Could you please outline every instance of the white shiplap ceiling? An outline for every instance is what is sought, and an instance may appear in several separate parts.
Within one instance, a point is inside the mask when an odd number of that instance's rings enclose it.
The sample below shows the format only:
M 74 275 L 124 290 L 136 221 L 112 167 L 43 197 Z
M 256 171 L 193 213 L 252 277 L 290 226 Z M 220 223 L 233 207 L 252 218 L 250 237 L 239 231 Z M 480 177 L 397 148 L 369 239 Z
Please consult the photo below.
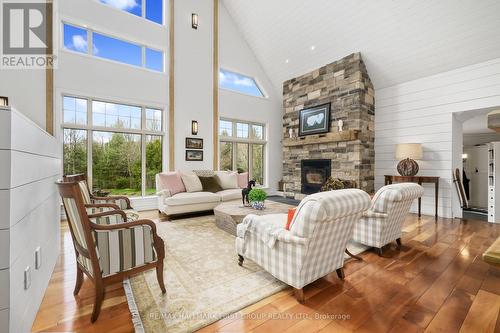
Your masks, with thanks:
M 282 90 L 282 82 L 339 59 L 353 52 L 361 52 L 371 78 L 377 89 L 500 57 L 500 0 L 306 0 L 223 0 L 225 5 L 278 91 Z

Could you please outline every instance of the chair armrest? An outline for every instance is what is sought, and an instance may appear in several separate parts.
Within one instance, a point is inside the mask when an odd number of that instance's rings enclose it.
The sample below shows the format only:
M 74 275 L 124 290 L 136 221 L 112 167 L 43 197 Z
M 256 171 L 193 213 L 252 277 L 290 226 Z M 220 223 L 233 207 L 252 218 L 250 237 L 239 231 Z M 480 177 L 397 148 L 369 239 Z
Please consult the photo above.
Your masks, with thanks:
M 85 207 L 88 208 L 113 208 L 115 210 L 121 210 L 119 206 L 115 204 L 85 204 Z
M 111 211 L 107 211 L 94 214 L 88 215 L 89 219 L 95 218 L 97 219 L 103 217 L 116 215 L 120 215 L 122 218 L 124 223 L 127 223 L 127 215 L 121 210 L 113 210 Z M 122 224 L 119 225 L 123 225 L 123 222 Z
M 384 213 L 380 213 L 369 210 L 368 210 L 364 212 L 362 216 L 364 218 L 375 218 L 384 219 L 388 217 L 388 214 Z
M 156 194 L 156 195 L 165 197 L 166 198 L 170 197 L 171 195 L 171 194 L 170 190 L 164 189 L 159 191 Z
M 112 201 L 116 202 L 121 200 L 125 201 L 126 205 L 126 207 L 122 209 L 132 209 L 131 203 L 129 198 L 125 196 L 113 196 L 103 197 L 99 197 L 92 195 L 91 194 L 91 198 L 92 200 L 101 201 Z
M 294 235 L 291 231 L 284 229 L 283 229 L 278 233 L 277 238 L 277 240 L 280 241 L 287 243 L 291 243 L 304 245 L 307 244 L 308 240 L 309 239 L 301 237 Z

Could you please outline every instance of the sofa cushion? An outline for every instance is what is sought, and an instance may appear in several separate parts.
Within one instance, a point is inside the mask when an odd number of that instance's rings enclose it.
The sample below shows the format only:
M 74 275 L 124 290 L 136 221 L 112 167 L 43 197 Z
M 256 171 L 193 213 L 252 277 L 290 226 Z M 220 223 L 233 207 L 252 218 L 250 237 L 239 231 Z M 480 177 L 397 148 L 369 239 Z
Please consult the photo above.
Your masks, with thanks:
M 248 186 L 249 178 L 249 174 L 248 172 L 244 172 L 244 173 L 237 174 L 238 182 L 238 186 L 242 189 L 247 187 Z
M 220 185 L 224 190 L 231 189 L 235 189 L 239 188 L 238 184 L 238 180 L 237 173 L 235 172 L 218 171 L 216 174 L 217 179 Z
M 240 199 L 241 201 L 242 197 L 242 190 L 240 189 L 230 189 L 226 190 L 223 190 L 216 193 L 216 194 L 220 196 L 222 201 L 228 201 Z
M 211 203 L 215 203 L 220 202 L 220 196 L 216 194 L 208 192 L 194 192 L 190 193 L 186 192 L 182 192 L 172 196 L 165 199 L 165 204 L 171 206 L 187 205 L 192 204 Z
M 177 170 L 173 172 L 164 172 L 159 174 L 160 181 L 163 188 L 163 189 L 167 189 L 169 190 L 171 195 L 173 195 L 177 193 L 185 192 L 186 190 L 180 174 Z
M 194 174 L 182 174 L 181 177 L 187 192 L 199 192 L 203 191 L 202 183 L 201 182 L 198 176 Z
M 199 176 L 203 189 L 204 192 L 210 192 L 215 193 L 223 190 L 222 189 L 222 188 L 215 177 L 216 176 L 208 177 Z
M 211 177 L 215 176 L 215 172 L 212 170 L 193 170 L 193 173 L 200 177 Z

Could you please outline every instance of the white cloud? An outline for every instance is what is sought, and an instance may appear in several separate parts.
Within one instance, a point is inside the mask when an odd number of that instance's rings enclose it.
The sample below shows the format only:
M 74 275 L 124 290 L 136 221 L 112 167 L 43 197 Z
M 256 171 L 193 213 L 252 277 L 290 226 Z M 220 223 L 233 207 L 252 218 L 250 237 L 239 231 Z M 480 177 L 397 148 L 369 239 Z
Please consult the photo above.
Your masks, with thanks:
M 138 6 L 138 3 L 135 1 L 137 0 L 101 0 L 102 2 L 112 6 L 119 9 L 128 11 Z
M 77 51 L 86 53 L 88 49 L 88 47 L 87 40 L 81 35 L 74 35 L 72 38 L 72 47 Z
M 223 73 L 222 70 L 219 74 L 219 79 L 221 83 L 230 83 L 235 85 L 238 86 L 253 87 L 255 85 L 253 80 L 247 77 L 242 76 L 231 73 Z

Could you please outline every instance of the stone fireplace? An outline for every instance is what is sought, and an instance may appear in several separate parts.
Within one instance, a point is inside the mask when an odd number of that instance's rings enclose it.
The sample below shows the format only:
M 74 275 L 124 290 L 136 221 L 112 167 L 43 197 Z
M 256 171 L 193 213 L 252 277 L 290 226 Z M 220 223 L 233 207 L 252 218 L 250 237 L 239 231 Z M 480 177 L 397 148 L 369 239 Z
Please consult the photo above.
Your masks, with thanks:
M 358 187 L 370 193 L 374 191 L 374 89 L 359 52 L 358 52 L 308 73 L 284 82 L 283 87 L 283 177 L 285 196 L 301 200 L 305 195 L 318 192 L 328 176 L 354 181 Z M 299 114 L 301 110 L 329 103 L 331 107 L 329 132 L 299 137 Z M 343 122 L 342 132 L 338 126 L 339 119 Z
M 325 159 L 311 160 L 301 160 L 301 193 L 306 194 L 310 194 L 315 193 L 320 191 L 321 187 L 327 180 L 331 173 L 331 160 Z

